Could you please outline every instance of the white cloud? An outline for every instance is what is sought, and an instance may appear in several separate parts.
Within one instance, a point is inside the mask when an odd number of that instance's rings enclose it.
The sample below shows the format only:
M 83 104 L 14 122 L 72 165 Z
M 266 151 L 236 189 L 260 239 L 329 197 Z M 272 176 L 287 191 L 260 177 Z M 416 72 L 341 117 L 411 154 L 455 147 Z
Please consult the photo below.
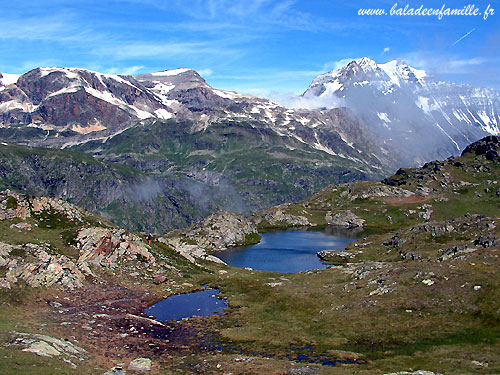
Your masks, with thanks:
M 200 69 L 196 71 L 203 77 L 207 77 L 212 75 L 213 74 L 213 70 L 209 68 L 204 68 L 206 69 Z
M 115 41 L 113 44 L 100 47 L 93 50 L 96 55 L 103 56 L 108 56 L 117 60 L 122 60 L 142 58 L 163 58 L 176 57 L 217 55 L 234 56 L 240 54 L 240 50 L 210 41 L 204 42 L 125 42 Z
M 339 69 L 346 66 L 348 64 L 354 60 L 359 59 L 357 58 L 347 58 L 336 61 L 328 62 L 323 65 L 323 70 L 326 71 L 330 71 Z
M 18 17 L 0 18 L 0 39 L 10 39 L 28 41 L 46 41 L 68 43 L 81 42 L 88 43 L 97 40 L 103 40 L 107 37 L 101 33 L 101 35 L 94 34 L 92 30 L 87 26 L 83 27 L 75 18 L 73 14 L 68 12 L 60 12 L 51 16 L 41 17 Z
M 390 48 L 389 47 L 385 47 L 383 50 L 382 54 L 384 54 L 390 51 Z
M 467 74 L 474 70 L 478 69 L 481 66 L 489 63 L 488 59 L 481 57 L 476 57 L 465 59 L 451 55 L 442 55 L 422 53 L 413 52 L 402 56 L 402 59 L 406 61 L 410 66 L 423 69 L 434 74 Z
M 486 63 L 486 59 L 482 58 L 479 58 L 475 57 L 477 58 L 450 60 L 448 63 L 448 68 L 451 70 L 459 70 L 465 68 L 469 66 L 474 66 L 481 65 L 485 63 Z
M 286 93 L 274 91 L 260 90 L 254 90 L 254 95 L 267 98 L 285 107 L 295 109 L 317 109 L 324 108 L 331 109 L 345 106 L 344 100 L 335 96 L 327 96 L 323 97 L 313 96 L 302 96 L 291 93 Z

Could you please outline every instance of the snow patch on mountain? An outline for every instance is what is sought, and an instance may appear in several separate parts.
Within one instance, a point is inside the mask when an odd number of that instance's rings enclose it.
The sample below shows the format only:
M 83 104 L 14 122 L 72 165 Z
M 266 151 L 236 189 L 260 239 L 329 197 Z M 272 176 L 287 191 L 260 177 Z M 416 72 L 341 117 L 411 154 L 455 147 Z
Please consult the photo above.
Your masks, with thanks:
M 12 74 L 6 73 L 1 73 L 0 84 L 0 86 L 7 86 L 16 83 L 21 75 Z
M 149 73 L 150 74 L 153 76 L 173 76 L 181 74 L 186 72 L 190 70 L 191 69 L 183 68 L 179 68 L 177 69 L 167 70 Z
M 23 109 L 23 104 L 15 100 L 9 100 L 11 101 L 7 101 L 0 104 L 0 111 L 3 112 L 11 111 L 15 109 Z
M 76 79 L 78 78 L 78 74 L 73 71 L 74 70 L 70 68 L 52 67 L 48 67 L 46 68 L 39 68 L 40 73 L 42 78 L 43 77 L 47 76 L 50 74 L 56 72 L 60 72 L 64 73 L 67 77 L 69 79 Z
M 377 112 L 377 115 L 379 118 L 387 123 L 389 123 L 392 121 L 388 118 L 388 114 L 384 112 Z
M 241 98 L 243 96 L 235 92 L 223 90 L 213 89 L 213 92 L 217 95 L 223 98 L 234 100 L 233 99 Z
M 173 114 L 165 109 L 163 108 L 162 108 L 155 110 L 154 114 L 158 117 L 158 118 L 166 120 L 172 118 L 173 118 Z
M 46 98 L 48 98 L 63 94 L 74 93 L 80 90 L 82 88 L 78 86 L 69 86 L 71 87 L 66 87 L 59 90 L 48 95 Z

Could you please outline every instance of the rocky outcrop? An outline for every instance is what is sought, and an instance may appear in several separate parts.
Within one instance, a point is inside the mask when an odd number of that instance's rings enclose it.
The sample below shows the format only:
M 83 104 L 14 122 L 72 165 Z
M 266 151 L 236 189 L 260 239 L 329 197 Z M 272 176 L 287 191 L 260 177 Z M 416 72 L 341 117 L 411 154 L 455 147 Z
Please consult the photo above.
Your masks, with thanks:
M 252 219 L 259 225 L 260 224 L 266 227 L 286 227 L 309 226 L 313 226 L 315 225 L 308 220 L 306 216 L 298 215 L 293 215 L 286 212 L 292 204 L 290 203 L 285 203 L 258 213 L 254 215 Z
M 0 191 L 0 220 L 6 220 L 17 218 L 24 220 L 31 217 L 38 217 L 44 213 L 48 213 L 52 214 L 56 213 L 62 215 L 68 220 L 74 222 L 82 222 L 83 212 L 74 206 L 60 199 L 48 197 L 32 197 L 9 190 Z
M 351 201 L 358 199 L 369 199 L 386 197 L 407 198 L 416 194 L 408 190 L 393 186 L 385 185 L 381 183 L 372 183 L 368 184 L 358 183 L 349 183 L 346 190 L 341 193 L 341 196 L 347 197 Z
M 345 228 L 352 228 L 363 227 L 365 220 L 359 217 L 353 213 L 349 210 L 345 210 L 345 211 L 334 213 L 330 211 L 325 215 L 325 219 L 328 224 L 334 226 L 339 226 Z
M 193 262 L 197 259 L 207 260 L 221 263 L 221 260 L 209 254 L 215 251 L 220 251 L 230 247 L 245 245 L 259 242 L 260 238 L 257 232 L 257 227 L 255 223 L 249 220 L 242 215 L 236 213 L 224 211 L 219 211 L 182 232 L 178 231 L 172 232 L 165 237 L 158 238 L 160 241 L 166 244 L 177 252 Z
M 355 256 L 362 251 L 356 251 L 334 250 L 324 250 L 318 252 L 317 255 L 322 261 L 328 262 L 337 265 L 342 265 L 346 263 L 355 258 Z
M 192 226 L 185 231 L 185 239 L 189 242 L 194 242 L 200 247 L 210 251 L 224 250 L 225 248 L 246 244 L 251 241 L 249 236 L 253 235 L 257 235 L 257 226 L 251 221 L 240 214 L 224 211 L 218 211 L 200 222 Z
M 79 231 L 76 239 L 77 245 L 80 250 L 79 263 L 88 262 L 103 266 L 117 267 L 120 261 L 138 261 L 150 264 L 155 263 L 155 259 L 149 250 L 149 246 L 145 244 L 141 238 L 135 234 L 129 233 L 122 229 L 112 229 L 93 227 L 95 228 L 86 228 Z
M 85 262 L 75 262 L 63 255 L 52 255 L 48 253 L 53 251 L 47 246 L 27 243 L 19 246 L 15 246 L 0 242 L 0 267 L 5 267 L 7 270 L 4 278 L 0 278 L 0 287 L 9 288 L 22 281 L 33 287 L 49 287 L 53 285 L 58 285 L 73 289 L 82 287 L 86 276 L 92 274 L 88 266 Z
M 215 256 L 208 254 L 206 249 L 202 248 L 197 245 L 186 243 L 185 239 L 177 237 L 171 238 L 160 237 L 158 240 L 168 246 L 191 262 L 195 263 L 197 259 L 201 260 L 205 260 L 223 264 L 224 262 Z
M 500 136 L 488 136 L 471 144 L 466 147 L 462 153 L 462 157 L 463 156 L 469 153 L 473 153 L 476 155 L 485 155 L 486 159 L 496 162 L 500 161 Z
M 82 361 L 87 357 L 87 352 L 82 348 L 72 343 L 71 341 L 58 339 L 47 335 L 29 333 L 13 332 L 12 335 L 16 338 L 7 345 L 21 347 L 23 351 L 33 353 L 40 356 L 47 357 L 61 357 L 65 358 L 65 361 L 75 368 L 77 366 L 69 359 L 76 359 Z

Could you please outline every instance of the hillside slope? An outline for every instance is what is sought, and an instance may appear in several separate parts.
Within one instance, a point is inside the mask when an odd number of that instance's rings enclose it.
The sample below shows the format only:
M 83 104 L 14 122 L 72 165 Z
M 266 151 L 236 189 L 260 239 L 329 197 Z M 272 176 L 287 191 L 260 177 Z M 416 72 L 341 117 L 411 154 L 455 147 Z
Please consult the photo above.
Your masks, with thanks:
M 185 227 L 221 207 L 231 208 L 230 196 L 202 182 L 196 181 L 188 176 L 166 173 L 160 176 L 141 171 L 133 166 L 116 163 L 103 162 L 86 154 L 65 150 L 34 148 L 9 144 L 0 144 L 0 187 L 30 194 L 55 196 L 76 204 L 86 209 L 105 216 L 116 224 L 131 230 L 162 233 L 173 229 Z M 203 195 L 211 195 L 212 200 L 202 199 Z
M 500 224 L 499 137 L 488 137 L 469 146 L 460 157 L 429 163 L 422 168 L 402 170 L 382 183 L 360 182 L 332 186 L 297 204 L 288 204 L 255 214 L 252 221 L 240 215 L 220 212 L 184 231 L 175 231 L 165 238 L 153 237 L 150 243 L 143 235 L 123 230 L 60 199 L 28 196 L 9 191 L 0 192 L 0 353 L 2 374 L 30 373 L 36 368 L 37 373 L 103 373 L 110 368 L 113 374 L 142 358 L 152 360 L 151 373 L 258 374 L 421 374 L 497 374 L 500 370 L 500 313 L 499 294 Z M 364 226 L 368 231 L 344 252 L 327 252 L 324 257 L 334 267 L 293 274 L 268 273 L 230 267 L 215 261 L 209 254 L 255 235 L 256 227 L 325 226 L 328 222 L 346 226 Z M 230 307 L 221 317 L 196 317 L 176 322 L 158 322 L 145 315 L 144 308 L 168 295 L 200 289 L 205 285 L 219 288 Z

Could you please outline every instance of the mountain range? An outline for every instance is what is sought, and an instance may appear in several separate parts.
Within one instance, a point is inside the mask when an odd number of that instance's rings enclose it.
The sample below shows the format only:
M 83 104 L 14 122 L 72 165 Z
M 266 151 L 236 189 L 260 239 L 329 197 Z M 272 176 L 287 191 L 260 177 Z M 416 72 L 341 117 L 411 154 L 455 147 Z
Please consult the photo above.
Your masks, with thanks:
M 58 196 L 98 212 L 131 229 L 160 232 L 189 224 L 219 208 L 248 212 L 289 201 L 296 201 L 330 184 L 362 179 L 378 179 L 388 175 L 400 166 L 416 166 L 426 161 L 458 154 L 469 143 L 490 134 L 499 134 L 500 98 L 497 91 L 441 81 L 398 60 L 381 65 L 364 57 L 353 61 L 343 68 L 318 76 L 301 96 L 304 101 L 327 103 L 326 107 L 314 109 L 290 109 L 266 99 L 213 88 L 194 70 L 176 69 L 131 76 L 105 74 L 77 68 L 37 68 L 20 76 L 0 74 L 0 139 L 9 150 L 0 166 L 0 184 L 5 187 Z M 91 179 L 91 186 L 81 185 L 99 163 L 126 175 L 108 193 L 116 172 L 102 179 Z M 87 153 L 86 157 L 63 156 L 70 150 Z M 56 148 L 58 157 L 43 148 Z
M 427 161 L 456 155 L 470 143 L 488 134 L 500 134 L 500 94 L 492 89 L 472 87 L 468 85 L 441 81 L 422 70 L 415 69 L 403 62 L 395 60 L 384 64 L 378 64 L 366 57 L 352 62 L 343 68 L 323 74 L 315 78 L 303 95 L 307 98 L 323 98 L 342 99 L 345 105 L 353 111 L 383 144 L 398 152 L 404 165 L 411 166 L 422 164 Z

